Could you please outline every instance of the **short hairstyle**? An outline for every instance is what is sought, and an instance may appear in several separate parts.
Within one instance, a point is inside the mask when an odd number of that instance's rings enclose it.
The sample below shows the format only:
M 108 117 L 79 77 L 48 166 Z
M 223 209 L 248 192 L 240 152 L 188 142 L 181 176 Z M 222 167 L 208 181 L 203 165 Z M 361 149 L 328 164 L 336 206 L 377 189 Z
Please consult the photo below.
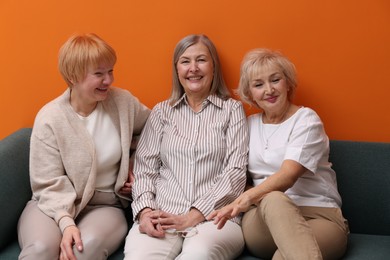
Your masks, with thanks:
M 261 70 L 265 68 L 275 67 L 278 68 L 285 78 L 290 91 L 288 93 L 288 99 L 291 101 L 295 93 L 297 85 L 296 70 L 294 64 L 286 57 L 279 52 L 267 49 L 262 49 L 260 48 L 249 51 L 245 56 L 241 64 L 240 73 L 240 77 L 238 89 L 238 93 L 242 101 L 248 104 L 257 106 L 253 100 L 250 90 L 250 82 L 255 74 Z
M 171 104 L 175 103 L 185 93 L 184 89 L 179 80 L 177 69 L 177 64 L 180 57 L 189 47 L 196 44 L 200 42 L 204 44 L 208 49 L 213 62 L 213 78 L 212 85 L 210 90 L 210 94 L 215 94 L 223 99 L 227 99 L 230 97 L 230 93 L 227 87 L 223 78 L 219 57 L 216 48 L 210 39 L 206 35 L 200 34 L 194 34 L 192 35 L 188 35 L 178 42 L 174 50 L 173 60 L 172 67 L 172 90 L 170 100 Z
M 102 63 L 114 66 L 117 59 L 116 54 L 113 48 L 103 40 L 95 34 L 91 33 L 85 34 L 78 34 L 71 37 L 66 41 L 60 49 L 59 54 L 58 67 L 61 74 L 69 87 L 75 83 L 84 79 L 87 73 L 89 68 L 97 68 Z

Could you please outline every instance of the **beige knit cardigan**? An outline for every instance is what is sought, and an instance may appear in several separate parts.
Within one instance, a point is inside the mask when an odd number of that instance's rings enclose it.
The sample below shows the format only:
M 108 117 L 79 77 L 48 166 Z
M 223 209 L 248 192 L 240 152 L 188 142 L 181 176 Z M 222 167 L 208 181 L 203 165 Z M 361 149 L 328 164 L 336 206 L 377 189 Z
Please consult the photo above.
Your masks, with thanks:
M 96 174 L 96 159 L 94 141 L 73 110 L 69 102 L 70 90 L 68 89 L 59 97 L 45 105 L 38 113 L 35 119 L 31 138 L 30 153 L 30 178 L 33 194 L 33 199 L 38 201 L 39 208 L 47 215 L 55 220 L 60 227 L 61 233 L 67 226 L 75 225 L 74 220 L 85 207 L 94 194 Z M 130 198 L 122 196 L 118 192 L 128 178 L 129 159 L 130 147 L 133 135 L 139 135 L 151 111 L 125 89 L 111 88 L 106 100 L 101 103 L 110 116 L 120 135 L 122 154 L 118 175 L 115 186 L 115 193 L 121 198 L 121 202 L 124 207 L 128 206 Z

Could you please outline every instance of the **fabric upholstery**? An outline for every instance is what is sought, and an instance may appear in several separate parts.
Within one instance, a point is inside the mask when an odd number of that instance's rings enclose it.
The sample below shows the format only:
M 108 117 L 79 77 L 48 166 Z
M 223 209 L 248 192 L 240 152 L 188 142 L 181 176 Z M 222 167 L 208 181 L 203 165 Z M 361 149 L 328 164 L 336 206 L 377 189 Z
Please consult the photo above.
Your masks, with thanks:
M 351 233 L 347 252 L 343 258 L 345 260 L 376 259 L 389 259 L 390 253 L 390 143 L 357 142 L 353 141 L 340 141 L 332 140 L 330 144 L 330 159 L 337 174 L 339 191 L 343 200 L 343 212 L 350 225 Z M 20 251 L 16 235 L 16 227 L 18 219 L 26 203 L 31 197 L 29 177 L 29 141 L 31 132 L 30 128 L 19 130 L 0 141 L 0 206 L 2 214 L 0 214 L 0 260 L 17 259 Z M 123 259 L 123 246 L 114 253 L 108 260 Z M 245 252 L 237 259 L 242 260 L 251 260 L 258 259 Z M 131 211 L 127 211 L 127 216 L 131 227 Z
M 29 137 L 31 133 L 31 129 L 26 129 L 20 130 L 0 141 L 0 189 L 1 207 L 0 236 L 0 250 L 10 241 L 9 238 L 14 237 L 16 238 L 16 227 L 18 218 L 23 210 L 26 203 L 31 197 L 31 190 L 28 172 L 29 158 Z

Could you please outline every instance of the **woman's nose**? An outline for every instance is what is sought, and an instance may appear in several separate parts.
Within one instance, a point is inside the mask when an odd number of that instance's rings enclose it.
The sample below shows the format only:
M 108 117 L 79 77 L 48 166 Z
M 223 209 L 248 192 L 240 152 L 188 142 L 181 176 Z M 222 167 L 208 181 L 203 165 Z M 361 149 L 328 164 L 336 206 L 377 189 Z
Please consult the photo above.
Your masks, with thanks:
M 197 71 L 198 69 L 198 64 L 195 62 L 191 62 L 190 65 L 190 71 L 193 72 Z
M 114 74 L 108 73 L 106 74 L 105 75 L 103 81 L 104 84 L 108 85 L 112 84 L 113 80 L 114 80 L 113 75 Z
M 267 94 L 270 94 L 274 92 L 274 88 L 270 85 L 272 84 L 266 83 L 265 84 L 265 90 Z

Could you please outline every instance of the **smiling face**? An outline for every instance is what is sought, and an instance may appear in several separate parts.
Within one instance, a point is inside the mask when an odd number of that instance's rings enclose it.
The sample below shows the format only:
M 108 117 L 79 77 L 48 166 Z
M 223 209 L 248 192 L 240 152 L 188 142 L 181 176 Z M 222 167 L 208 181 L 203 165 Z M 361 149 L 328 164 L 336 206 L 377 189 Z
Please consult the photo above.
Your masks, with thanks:
M 71 94 L 71 104 L 74 109 L 78 113 L 82 115 L 87 115 L 92 112 L 96 105 L 98 101 L 102 101 L 106 99 L 110 88 L 114 80 L 113 71 L 113 66 L 105 65 L 101 65 L 96 68 L 89 68 L 85 77 L 81 81 L 73 83 Z
M 213 78 L 213 61 L 209 51 L 207 47 L 203 43 L 199 42 L 187 48 L 185 52 L 179 57 L 176 67 L 179 80 L 185 91 L 188 96 L 196 96 L 199 98 L 206 98 L 209 94 Z
M 254 101 L 265 113 L 272 113 L 270 114 L 278 113 L 285 110 L 285 109 L 289 104 L 288 94 L 289 88 L 285 77 L 283 73 L 275 66 L 267 66 L 253 72 L 253 74 L 249 82 L 249 90 Z

